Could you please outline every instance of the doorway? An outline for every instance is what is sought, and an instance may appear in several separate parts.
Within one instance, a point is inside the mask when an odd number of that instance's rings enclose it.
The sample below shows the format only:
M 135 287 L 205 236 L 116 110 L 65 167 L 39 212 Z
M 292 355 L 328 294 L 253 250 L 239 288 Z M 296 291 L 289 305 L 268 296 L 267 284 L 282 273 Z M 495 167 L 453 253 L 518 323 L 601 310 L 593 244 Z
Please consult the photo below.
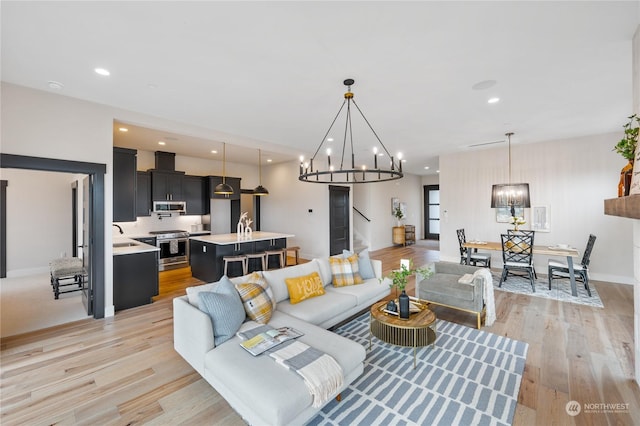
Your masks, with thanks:
M 92 290 L 91 300 L 88 308 L 88 314 L 92 313 L 94 318 L 103 318 L 105 306 L 105 241 L 104 230 L 105 226 L 104 209 L 104 176 L 106 172 L 106 164 L 80 162 L 46 158 L 24 156 L 9 154 L 0 154 L 0 168 L 6 168 L 84 174 L 88 175 L 89 197 L 87 201 L 93 214 L 91 215 L 87 225 L 88 250 L 91 254 L 87 267 L 87 279 Z
M 435 240 L 439 240 L 440 234 L 440 200 L 439 185 L 426 185 L 423 187 L 424 193 L 424 222 L 424 239 Z
M 329 198 L 330 242 L 330 255 L 341 254 L 345 249 L 350 250 L 350 210 L 349 205 L 350 191 L 349 187 L 336 186 L 330 185 L 329 190 L 330 194 Z

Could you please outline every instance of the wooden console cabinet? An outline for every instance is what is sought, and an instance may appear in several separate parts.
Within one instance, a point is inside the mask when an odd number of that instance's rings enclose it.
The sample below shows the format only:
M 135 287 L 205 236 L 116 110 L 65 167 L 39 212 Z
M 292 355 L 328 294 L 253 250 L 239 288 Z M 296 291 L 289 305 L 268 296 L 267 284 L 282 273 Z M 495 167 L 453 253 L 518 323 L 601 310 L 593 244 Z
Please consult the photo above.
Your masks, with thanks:
M 405 246 L 409 244 L 415 244 L 415 225 L 405 225 L 403 226 L 399 226 L 393 227 L 393 232 L 392 236 L 393 244 L 401 245 Z

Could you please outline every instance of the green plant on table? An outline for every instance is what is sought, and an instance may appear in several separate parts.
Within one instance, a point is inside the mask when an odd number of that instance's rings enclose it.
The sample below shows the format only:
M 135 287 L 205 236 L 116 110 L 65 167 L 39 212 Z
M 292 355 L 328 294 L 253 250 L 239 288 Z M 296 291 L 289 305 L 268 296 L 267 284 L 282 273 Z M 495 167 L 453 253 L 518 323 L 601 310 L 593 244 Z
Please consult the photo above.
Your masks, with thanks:
M 624 137 L 615 145 L 614 150 L 628 160 L 633 160 L 638 142 L 640 130 L 640 117 L 634 114 L 628 117 L 629 122 L 624 125 Z
M 420 274 L 423 278 L 427 278 L 433 274 L 433 271 L 429 268 L 413 268 L 413 261 L 411 260 L 408 268 L 403 264 L 400 269 L 392 270 L 388 275 L 380 280 L 381 283 L 384 278 L 390 279 L 390 288 L 396 288 L 401 292 L 405 290 L 408 281 L 408 277 L 414 274 Z
M 401 209 L 400 206 L 396 206 L 394 210 L 394 216 L 399 220 L 403 218 L 404 216 L 404 214 Z

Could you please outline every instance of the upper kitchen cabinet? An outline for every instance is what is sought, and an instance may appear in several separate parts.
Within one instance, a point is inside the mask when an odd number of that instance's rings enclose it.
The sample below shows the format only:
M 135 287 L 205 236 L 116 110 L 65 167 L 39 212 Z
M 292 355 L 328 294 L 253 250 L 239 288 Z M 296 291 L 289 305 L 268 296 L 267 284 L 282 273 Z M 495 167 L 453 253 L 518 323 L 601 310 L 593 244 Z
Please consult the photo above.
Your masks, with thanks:
M 136 183 L 137 151 L 130 149 L 114 147 L 113 152 L 113 222 L 129 222 L 136 221 Z
M 223 180 L 222 176 L 209 176 L 209 184 L 210 198 L 215 199 L 219 199 L 240 200 L 241 191 L 240 186 L 241 182 L 241 178 L 227 177 L 225 179 L 226 183 L 231 186 L 234 192 L 230 195 L 223 195 L 214 193 L 215 187 L 219 184 L 221 184 Z
M 157 170 L 151 170 L 152 201 L 184 201 L 183 188 L 184 172 Z
M 136 198 L 136 214 L 138 217 L 145 216 L 151 216 L 152 203 L 151 202 L 151 176 L 150 172 L 137 171 L 137 182 L 136 187 L 137 191 Z
M 210 206 L 208 188 L 208 178 L 200 176 L 193 176 L 185 175 L 183 182 L 183 190 L 184 200 L 186 203 L 186 215 L 205 215 L 210 213 Z

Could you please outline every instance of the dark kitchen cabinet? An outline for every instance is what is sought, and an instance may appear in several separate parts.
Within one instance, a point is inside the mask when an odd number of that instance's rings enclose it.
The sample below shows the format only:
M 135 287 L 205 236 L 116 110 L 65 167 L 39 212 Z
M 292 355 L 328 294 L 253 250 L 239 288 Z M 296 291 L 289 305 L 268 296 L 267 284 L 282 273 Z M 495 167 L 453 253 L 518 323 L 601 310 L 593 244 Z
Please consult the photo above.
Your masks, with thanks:
M 241 178 L 227 177 L 225 179 L 226 183 L 231 186 L 234 192 L 230 195 L 222 195 L 214 193 L 215 187 L 219 184 L 221 184 L 223 180 L 223 176 L 209 176 L 209 184 L 210 198 L 215 199 L 219 199 L 240 200 L 241 191 L 240 187 L 241 183 Z
M 191 176 L 185 175 L 183 181 L 183 190 L 184 200 L 186 203 L 186 215 L 204 215 L 209 214 L 210 210 L 209 194 L 208 189 L 208 178 L 200 176 Z
M 113 222 L 127 222 L 136 221 L 136 182 L 137 150 L 114 147 L 113 152 Z
M 152 297 L 159 295 L 158 274 L 158 251 L 147 252 L 132 254 L 117 255 L 113 257 L 113 297 L 114 307 L 116 311 L 152 303 Z
M 151 170 L 151 179 L 152 201 L 184 201 L 183 196 L 183 188 L 184 172 L 168 171 Z
M 151 174 L 148 172 L 137 171 L 137 180 L 136 187 L 137 191 L 136 196 L 136 216 L 140 217 L 143 216 L 151 216 L 152 203 L 151 200 Z

